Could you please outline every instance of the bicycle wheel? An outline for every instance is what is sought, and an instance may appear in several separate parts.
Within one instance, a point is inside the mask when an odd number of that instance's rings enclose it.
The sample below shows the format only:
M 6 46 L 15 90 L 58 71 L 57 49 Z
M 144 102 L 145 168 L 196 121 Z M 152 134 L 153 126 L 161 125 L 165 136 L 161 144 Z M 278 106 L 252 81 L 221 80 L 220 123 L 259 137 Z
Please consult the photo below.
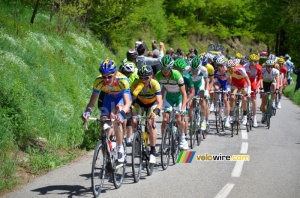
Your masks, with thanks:
M 134 181 L 136 184 L 139 180 L 141 175 L 142 163 L 142 145 L 141 141 L 142 141 L 141 135 L 139 132 L 135 132 L 134 135 L 132 142 L 132 170 Z
M 149 148 L 144 148 L 147 149 L 143 152 L 144 154 L 144 158 L 147 174 L 147 176 L 151 176 L 153 172 L 154 164 L 150 164 L 149 159 L 150 161 L 150 153 L 148 149 Z
M 168 125 L 167 124 L 164 130 L 164 134 L 162 138 L 160 153 L 161 151 L 161 161 L 162 169 L 165 170 L 168 168 L 170 159 L 172 144 L 171 138 L 170 135 L 170 130 Z
M 101 193 L 104 182 L 106 172 L 107 158 L 107 154 L 106 149 L 103 149 L 102 140 L 99 140 L 94 152 L 93 160 L 92 165 L 91 181 L 93 194 L 94 194 L 94 197 L 98 197 L 100 194 Z
M 234 129 L 235 121 L 232 121 L 231 126 L 231 137 L 233 137 L 234 131 Z
M 222 122 L 219 110 L 219 103 L 217 103 L 215 107 L 215 118 L 216 130 L 218 134 L 221 130 L 222 125 L 221 127 Z
M 114 162 L 113 173 L 112 171 L 113 177 L 113 182 L 116 189 L 120 188 L 124 179 L 125 175 L 127 160 L 126 144 L 124 138 L 123 140 L 123 145 L 125 158 L 123 163 L 117 163 L 117 161 Z
M 195 111 L 192 116 L 192 120 L 191 120 L 189 133 L 190 137 L 190 145 L 191 149 L 193 149 L 195 145 L 196 137 L 196 127 L 197 129 L 196 115 L 195 117 L 196 113 Z
M 270 102 L 268 103 L 267 112 L 266 119 L 267 123 L 267 127 L 269 130 L 270 126 L 270 120 L 272 113 L 272 106 Z
M 172 156 L 173 164 L 177 164 L 176 163 L 179 153 L 179 138 L 178 129 L 175 133 L 172 129 L 172 136 L 171 134 L 172 140 Z

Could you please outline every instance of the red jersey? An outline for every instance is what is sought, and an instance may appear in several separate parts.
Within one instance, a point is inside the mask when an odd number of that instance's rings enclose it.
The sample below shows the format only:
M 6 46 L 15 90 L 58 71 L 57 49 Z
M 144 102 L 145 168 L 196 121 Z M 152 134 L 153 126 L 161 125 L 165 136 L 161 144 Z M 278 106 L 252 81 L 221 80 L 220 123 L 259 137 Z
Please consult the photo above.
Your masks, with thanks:
M 245 78 L 246 76 L 247 78 L 247 74 L 245 68 L 241 65 L 236 65 L 234 69 L 232 73 L 231 74 L 228 70 L 227 73 L 227 77 L 231 77 L 231 84 L 239 89 L 240 89 L 244 88 L 248 86 L 246 81 Z

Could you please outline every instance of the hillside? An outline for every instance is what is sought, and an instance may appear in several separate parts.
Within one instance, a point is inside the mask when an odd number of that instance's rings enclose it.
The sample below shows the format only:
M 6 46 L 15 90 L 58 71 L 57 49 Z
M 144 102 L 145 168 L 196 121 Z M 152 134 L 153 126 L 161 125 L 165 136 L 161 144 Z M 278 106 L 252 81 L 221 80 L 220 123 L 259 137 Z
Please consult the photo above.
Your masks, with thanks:
M 29 24 L 32 13 L 32 8 L 27 6 L 8 4 L 1 1 L 0 6 L 0 113 L 0 191 L 11 188 L 18 184 L 29 181 L 25 175 L 33 177 L 60 166 L 75 158 L 89 149 L 93 148 L 97 139 L 97 126 L 91 126 L 89 131 L 84 132 L 80 117 L 89 99 L 93 82 L 98 73 L 98 66 L 101 60 L 112 57 L 119 64 L 123 60 L 126 50 L 134 46 L 119 47 L 117 51 L 115 46 L 113 54 L 110 50 L 112 47 L 102 42 L 92 33 L 87 29 L 85 29 L 67 20 L 63 30 L 58 30 L 56 18 L 50 19 L 49 11 L 41 10 L 36 15 L 34 24 Z M 172 42 L 172 46 L 166 41 L 166 48 L 172 47 L 175 49 L 181 47 L 185 52 L 191 47 L 197 47 L 201 53 L 206 51 L 209 44 L 216 42 L 213 36 L 205 37 L 191 35 Z M 247 39 L 233 37 L 223 42 L 224 47 L 229 49 L 229 53 L 233 56 L 236 52 L 249 53 L 250 47 L 256 52 L 267 48 L 264 44 Z M 148 29 L 144 40 L 149 46 L 154 35 Z M 122 40 L 134 40 L 138 39 L 133 36 Z

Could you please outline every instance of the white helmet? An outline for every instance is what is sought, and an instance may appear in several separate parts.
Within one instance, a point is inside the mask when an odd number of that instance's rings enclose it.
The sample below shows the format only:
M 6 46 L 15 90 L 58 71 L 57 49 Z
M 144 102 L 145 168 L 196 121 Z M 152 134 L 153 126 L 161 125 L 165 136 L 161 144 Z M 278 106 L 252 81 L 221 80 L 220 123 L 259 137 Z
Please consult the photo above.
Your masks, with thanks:
M 236 60 L 237 59 L 232 59 L 228 60 L 227 64 L 227 68 L 234 67 L 237 65 Z
M 217 64 L 222 64 L 222 65 L 226 63 L 226 61 L 225 56 L 221 56 L 217 58 L 216 61 Z
M 266 65 L 270 66 L 274 66 L 276 62 L 273 60 L 267 60 L 266 63 Z
M 135 70 L 135 68 L 134 63 L 130 62 L 127 62 L 123 63 L 123 64 L 120 69 L 121 72 L 129 73 L 133 73 Z

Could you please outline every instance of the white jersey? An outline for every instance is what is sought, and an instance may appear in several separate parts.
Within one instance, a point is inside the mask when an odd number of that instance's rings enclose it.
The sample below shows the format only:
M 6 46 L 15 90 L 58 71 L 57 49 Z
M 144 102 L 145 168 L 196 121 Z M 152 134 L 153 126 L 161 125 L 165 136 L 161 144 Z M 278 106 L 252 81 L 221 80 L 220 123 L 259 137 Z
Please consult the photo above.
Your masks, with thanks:
M 268 72 L 267 72 L 266 68 L 267 67 L 263 68 L 262 72 L 262 76 L 263 82 L 272 82 L 276 81 L 276 77 L 280 75 L 280 74 L 279 70 L 278 70 L 274 68 L 273 67 L 270 73 Z

